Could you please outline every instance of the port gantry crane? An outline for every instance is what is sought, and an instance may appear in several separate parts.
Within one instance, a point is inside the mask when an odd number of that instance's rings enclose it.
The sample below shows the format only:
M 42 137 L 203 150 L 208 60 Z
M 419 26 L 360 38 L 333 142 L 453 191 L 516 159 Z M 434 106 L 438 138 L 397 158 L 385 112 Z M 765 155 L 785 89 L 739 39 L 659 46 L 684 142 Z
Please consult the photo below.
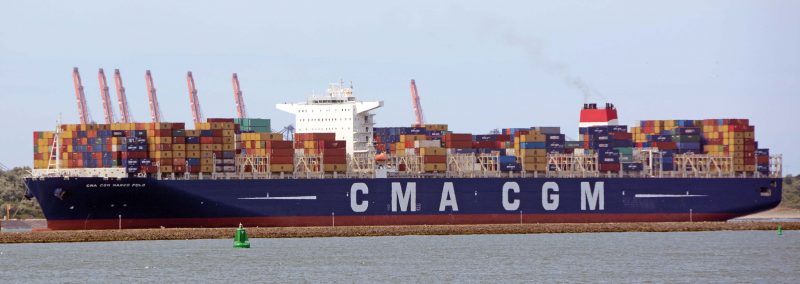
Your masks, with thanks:
M 193 120 L 196 125 L 202 122 L 203 118 L 200 106 L 196 88 L 195 89 L 195 84 L 192 73 L 191 71 L 187 71 L 187 84 L 189 92 L 190 107 L 191 109 Z
M 85 97 L 84 90 L 79 72 L 77 67 L 73 67 L 73 78 L 77 101 L 78 112 L 81 124 L 89 124 L 91 120 L 89 116 L 89 113 Z
M 154 86 L 150 70 L 146 70 L 145 78 L 146 80 L 148 95 L 150 110 L 152 122 L 157 122 L 157 123 L 161 121 L 161 115 L 159 106 L 156 94 L 156 90 Z
M 415 116 L 415 126 L 421 126 L 425 124 L 424 116 L 417 89 L 414 79 L 411 79 L 410 87 L 411 91 L 412 104 Z
M 114 73 L 114 77 L 117 95 L 120 113 L 120 119 L 122 123 L 127 123 L 131 122 L 131 118 L 128 109 L 128 103 L 125 92 L 125 88 L 123 86 L 121 75 L 119 69 L 115 69 Z
M 246 118 L 247 114 L 245 105 L 237 74 L 238 73 L 233 73 L 232 77 L 234 96 L 236 107 L 237 114 L 238 118 Z
M 98 74 L 98 79 L 104 116 L 104 120 L 106 124 L 110 124 L 114 123 L 114 114 L 113 110 L 110 96 L 109 92 L 109 88 L 107 84 L 106 76 L 103 69 L 100 67 Z

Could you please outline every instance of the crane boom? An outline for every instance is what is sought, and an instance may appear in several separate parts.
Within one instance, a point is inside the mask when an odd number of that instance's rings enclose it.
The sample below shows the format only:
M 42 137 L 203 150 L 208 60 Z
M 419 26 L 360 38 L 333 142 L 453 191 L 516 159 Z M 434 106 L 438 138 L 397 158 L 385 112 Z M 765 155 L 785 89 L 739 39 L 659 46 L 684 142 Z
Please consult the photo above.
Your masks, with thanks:
M 422 108 L 416 85 L 414 79 L 411 79 L 411 83 L 410 83 L 412 103 L 413 109 L 415 116 L 415 126 L 423 126 L 425 122 Z
M 79 72 L 77 67 L 73 67 L 73 76 L 74 84 L 76 95 L 78 111 L 80 122 L 82 124 L 87 124 L 90 122 L 88 110 L 85 97 L 84 90 Z
M 202 113 L 200 108 L 199 101 L 196 88 L 195 89 L 195 84 L 192 73 L 191 71 L 187 71 L 187 84 L 189 92 L 190 107 L 192 112 L 193 119 L 195 124 L 202 122 L 203 116 L 202 118 Z
M 104 118 L 106 124 L 110 124 L 114 123 L 114 114 L 111 101 L 109 92 L 109 88 L 107 84 L 106 76 L 103 69 L 101 68 L 99 69 L 98 78 L 99 86 L 100 86 L 102 106 L 103 106 Z
M 161 115 L 157 98 L 156 94 L 156 90 L 154 86 L 150 70 L 146 70 L 145 78 L 146 80 L 148 94 L 148 98 L 150 107 L 151 118 L 153 122 L 161 122 Z
M 245 104 L 243 98 L 242 92 L 240 88 L 238 77 L 236 73 L 233 73 L 232 78 L 236 108 L 238 118 L 246 118 L 247 116 Z
M 128 111 L 128 103 L 125 92 L 125 88 L 123 86 L 121 75 L 119 69 L 115 69 L 114 73 L 114 77 L 119 107 L 120 113 L 120 119 L 122 123 L 127 123 L 131 122 L 130 115 Z

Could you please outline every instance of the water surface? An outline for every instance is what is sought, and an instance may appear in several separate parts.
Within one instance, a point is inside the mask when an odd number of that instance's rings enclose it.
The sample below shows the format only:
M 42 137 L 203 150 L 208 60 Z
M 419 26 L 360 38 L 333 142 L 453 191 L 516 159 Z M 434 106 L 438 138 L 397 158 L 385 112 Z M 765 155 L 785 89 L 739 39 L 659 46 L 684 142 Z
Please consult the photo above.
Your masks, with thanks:
M 103 282 L 229 282 L 248 283 L 281 282 L 637 282 L 645 281 L 666 282 L 750 282 L 797 283 L 800 278 L 800 231 L 785 231 L 783 236 L 778 236 L 775 231 L 724 231 L 720 232 L 544 234 L 510 235 L 424 236 L 279 239 L 251 239 L 252 249 L 232 249 L 232 240 L 147 241 L 0 245 L 0 278 L 4 283 Z

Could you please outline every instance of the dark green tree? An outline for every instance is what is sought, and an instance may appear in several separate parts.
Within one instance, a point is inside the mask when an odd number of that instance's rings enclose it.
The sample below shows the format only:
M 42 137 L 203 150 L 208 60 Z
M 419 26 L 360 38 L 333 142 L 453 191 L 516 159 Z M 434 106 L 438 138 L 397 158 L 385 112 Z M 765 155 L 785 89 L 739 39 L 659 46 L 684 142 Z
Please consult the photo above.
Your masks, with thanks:
M 24 197 L 25 193 L 25 187 L 22 181 L 23 177 L 28 174 L 31 168 L 25 167 L 16 167 L 7 171 L 0 170 L 0 209 L 2 212 L 0 216 L 6 216 L 6 209 L 10 204 L 10 214 L 9 218 L 16 218 L 20 219 L 31 218 L 44 218 L 38 203 L 34 199 L 29 200 Z

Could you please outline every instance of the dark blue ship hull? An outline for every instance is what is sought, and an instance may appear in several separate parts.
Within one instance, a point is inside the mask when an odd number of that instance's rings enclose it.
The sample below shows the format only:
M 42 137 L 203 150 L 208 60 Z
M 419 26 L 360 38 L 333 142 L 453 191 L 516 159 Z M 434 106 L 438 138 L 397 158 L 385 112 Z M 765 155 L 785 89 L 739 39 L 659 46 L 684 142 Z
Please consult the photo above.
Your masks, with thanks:
M 160 180 L 145 178 L 105 179 L 101 178 L 36 178 L 24 180 L 30 195 L 35 196 L 42 208 L 51 229 L 94 229 L 184 227 L 232 227 L 241 223 L 247 226 L 306 226 L 526 223 L 563 222 L 622 222 L 721 221 L 774 208 L 781 200 L 781 179 L 759 178 L 413 178 L 391 179 L 279 179 L 257 180 Z

